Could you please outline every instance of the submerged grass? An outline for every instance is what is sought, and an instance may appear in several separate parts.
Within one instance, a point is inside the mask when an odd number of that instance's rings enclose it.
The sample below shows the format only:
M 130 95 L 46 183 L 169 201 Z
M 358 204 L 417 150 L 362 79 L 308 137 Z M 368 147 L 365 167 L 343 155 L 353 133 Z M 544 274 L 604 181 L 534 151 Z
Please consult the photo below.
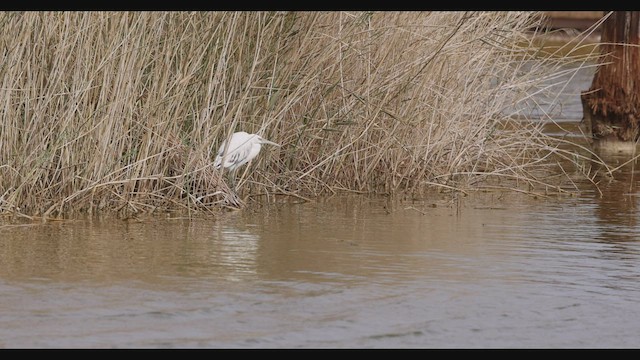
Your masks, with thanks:
M 306 198 L 343 191 L 370 193 L 420 192 L 432 188 L 463 191 L 506 180 L 502 187 L 559 188 L 545 177 L 553 154 L 576 158 L 541 132 L 541 122 L 511 122 L 536 106 L 535 94 L 547 91 L 562 71 L 576 71 L 586 60 L 535 55 L 529 50 L 536 45 L 526 33 L 541 18 L 526 12 L 94 12 L 0 12 L 0 43 L 4 53 L 0 68 L 0 212 L 28 216 L 57 217 L 102 211 L 135 213 L 159 210 L 216 211 L 229 203 L 233 195 L 221 173 L 211 166 L 219 142 L 234 131 L 253 132 L 284 146 L 265 148 L 253 163 L 238 172 L 240 190 L 243 195 L 281 194 Z

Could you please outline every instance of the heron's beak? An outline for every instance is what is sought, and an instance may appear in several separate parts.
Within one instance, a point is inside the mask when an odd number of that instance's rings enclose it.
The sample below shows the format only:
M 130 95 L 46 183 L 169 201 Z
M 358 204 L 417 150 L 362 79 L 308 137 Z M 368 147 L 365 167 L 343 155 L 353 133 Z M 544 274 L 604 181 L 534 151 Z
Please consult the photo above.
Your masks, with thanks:
M 267 140 L 266 139 L 262 139 L 262 143 L 267 144 L 273 145 L 276 146 L 281 147 L 281 145 Z

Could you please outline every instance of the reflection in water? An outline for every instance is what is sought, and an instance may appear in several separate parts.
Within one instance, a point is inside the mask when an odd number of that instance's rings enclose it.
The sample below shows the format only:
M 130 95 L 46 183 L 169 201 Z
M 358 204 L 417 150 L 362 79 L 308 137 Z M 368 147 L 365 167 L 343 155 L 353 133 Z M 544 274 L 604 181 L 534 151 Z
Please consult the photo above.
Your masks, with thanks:
M 239 281 L 248 277 L 257 275 L 256 264 L 259 242 L 259 237 L 247 231 L 238 230 L 233 227 L 226 226 L 221 226 L 216 229 L 218 239 L 217 243 L 219 250 L 213 253 L 210 261 L 221 265 L 221 272 L 226 279 L 230 280 Z
M 602 229 L 602 239 L 609 241 L 616 242 L 633 241 L 638 239 L 636 228 L 638 224 L 637 220 L 638 214 L 637 196 L 639 176 L 634 170 L 637 166 L 635 161 L 623 166 L 623 167 L 615 173 L 615 179 L 603 179 L 599 186 L 603 196 L 594 196 L 594 201 L 596 205 L 596 214 L 598 221 Z M 599 154 L 605 161 L 613 166 L 618 166 L 629 160 L 628 156 L 609 154 Z
M 227 226 L 213 226 L 208 221 L 175 221 L 151 220 L 147 222 L 127 222 L 115 220 L 101 221 L 80 221 L 19 226 L 7 225 L 0 228 L 0 272 L 5 275 L 14 275 L 18 280 L 29 279 L 82 280 L 86 279 L 108 281 L 112 278 L 156 281 L 160 277 L 167 275 L 211 274 L 230 279 L 255 274 L 259 238 L 249 231 Z

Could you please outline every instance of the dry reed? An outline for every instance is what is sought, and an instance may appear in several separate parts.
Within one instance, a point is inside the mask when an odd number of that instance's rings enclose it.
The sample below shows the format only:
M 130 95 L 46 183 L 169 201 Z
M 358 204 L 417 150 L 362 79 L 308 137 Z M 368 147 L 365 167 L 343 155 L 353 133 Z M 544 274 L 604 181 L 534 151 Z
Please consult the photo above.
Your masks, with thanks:
M 174 209 L 190 212 L 214 211 L 234 200 L 222 174 L 212 168 L 212 157 L 221 140 L 234 131 L 254 132 L 281 144 L 283 148 L 264 148 L 258 159 L 237 173 L 242 194 L 283 194 L 305 198 L 344 190 L 358 192 L 416 192 L 431 188 L 462 190 L 477 187 L 491 178 L 514 180 L 532 186 L 548 186 L 538 171 L 558 149 L 532 122 L 506 127 L 508 120 L 536 105 L 533 99 L 568 61 L 551 57 L 531 63 L 534 55 L 520 44 L 529 40 L 525 34 L 540 18 L 529 12 L 401 12 L 395 13 L 343 12 L 28 12 L 22 13 L 0 12 L 2 60 L 0 64 L 0 100 L 3 104 L 0 126 L 0 212 L 48 217 L 112 210 L 129 213 Z

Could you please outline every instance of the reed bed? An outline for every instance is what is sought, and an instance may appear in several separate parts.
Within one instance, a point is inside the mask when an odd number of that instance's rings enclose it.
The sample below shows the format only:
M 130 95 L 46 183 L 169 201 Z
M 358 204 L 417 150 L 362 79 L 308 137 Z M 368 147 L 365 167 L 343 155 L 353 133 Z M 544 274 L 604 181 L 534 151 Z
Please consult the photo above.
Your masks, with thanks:
M 526 12 L 180 12 L 0 12 L 2 61 L 0 67 L 0 213 L 49 218 L 110 211 L 133 213 L 172 210 L 214 213 L 235 200 L 223 174 L 211 166 L 220 141 L 234 131 L 252 132 L 283 145 L 279 148 L 265 146 L 253 163 L 238 172 L 239 194 L 245 198 L 278 195 L 309 198 L 345 191 L 368 193 L 415 193 L 430 189 L 466 191 L 503 178 L 510 186 L 553 187 L 544 177 L 550 155 L 563 155 L 559 145 L 541 133 L 540 123 L 511 121 L 536 106 L 534 95 L 545 90 L 569 62 L 582 67 L 580 60 L 548 56 L 534 61 L 526 32 L 540 22 L 538 14 Z

